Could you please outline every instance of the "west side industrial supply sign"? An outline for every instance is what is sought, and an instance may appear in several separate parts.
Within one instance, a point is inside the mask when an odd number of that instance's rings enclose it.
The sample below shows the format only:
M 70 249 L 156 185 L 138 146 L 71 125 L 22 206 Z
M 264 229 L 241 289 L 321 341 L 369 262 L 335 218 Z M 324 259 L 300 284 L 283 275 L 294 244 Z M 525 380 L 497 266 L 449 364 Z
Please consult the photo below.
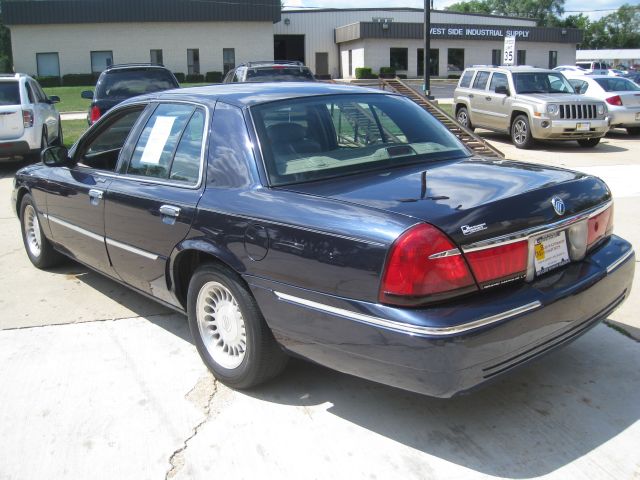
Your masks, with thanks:
M 431 38 L 464 39 L 469 39 L 476 38 L 501 40 L 505 37 L 515 37 L 519 39 L 523 39 L 528 40 L 532 31 L 526 28 L 520 29 L 505 29 L 494 27 L 489 28 L 485 27 L 475 26 L 461 27 L 463 26 L 433 25 L 430 31 Z

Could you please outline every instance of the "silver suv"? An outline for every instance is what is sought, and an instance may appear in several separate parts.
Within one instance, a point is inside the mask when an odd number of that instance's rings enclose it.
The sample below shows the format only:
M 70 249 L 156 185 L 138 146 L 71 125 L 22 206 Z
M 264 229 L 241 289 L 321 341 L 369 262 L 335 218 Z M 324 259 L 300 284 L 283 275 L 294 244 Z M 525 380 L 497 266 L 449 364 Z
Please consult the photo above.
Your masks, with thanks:
M 455 118 L 462 125 L 471 130 L 478 127 L 510 134 L 514 145 L 519 148 L 528 148 L 534 145 L 536 139 L 547 140 L 576 140 L 582 147 L 591 148 L 596 146 L 609 129 L 609 120 L 605 103 L 599 100 L 578 95 L 562 73 L 556 71 L 531 67 L 490 67 L 476 66 L 465 70 L 454 93 Z
M 52 144 L 62 144 L 62 129 L 59 114 L 54 105 L 61 100 L 55 96 L 48 97 L 43 91 L 37 81 L 27 75 L 21 74 L 2 74 L 0 78 L 0 160 L 11 160 L 31 155 L 36 159 L 41 150 Z

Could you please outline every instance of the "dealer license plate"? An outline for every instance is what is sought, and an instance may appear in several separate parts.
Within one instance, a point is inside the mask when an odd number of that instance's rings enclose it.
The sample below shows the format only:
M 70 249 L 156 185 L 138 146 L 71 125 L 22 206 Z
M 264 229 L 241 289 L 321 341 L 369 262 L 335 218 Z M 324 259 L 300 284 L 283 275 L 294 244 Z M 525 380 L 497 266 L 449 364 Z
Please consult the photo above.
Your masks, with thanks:
M 590 122 L 578 122 L 576 125 L 576 130 L 579 131 L 589 131 L 590 129 Z
M 535 239 L 534 246 L 534 263 L 536 275 L 541 275 L 551 270 L 566 264 L 570 262 L 567 245 L 566 235 L 563 231 L 546 234 Z

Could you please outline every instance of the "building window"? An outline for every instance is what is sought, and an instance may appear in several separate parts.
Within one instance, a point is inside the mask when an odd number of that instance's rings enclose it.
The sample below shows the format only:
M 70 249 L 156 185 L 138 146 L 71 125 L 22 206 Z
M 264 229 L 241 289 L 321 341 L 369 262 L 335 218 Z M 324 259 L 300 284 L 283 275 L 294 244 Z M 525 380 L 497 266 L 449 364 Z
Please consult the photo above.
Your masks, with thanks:
M 150 61 L 152 64 L 159 65 L 163 65 L 163 50 L 161 49 L 151 49 L 150 52 Z
M 235 48 L 223 48 L 223 76 L 231 70 L 235 68 Z
M 502 65 L 502 50 L 500 49 L 493 49 L 492 52 L 492 57 L 491 64 L 497 66 Z
M 390 48 L 390 67 L 398 71 L 404 71 L 408 70 L 408 48 Z
M 549 51 L 549 57 L 548 68 L 551 69 L 557 67 L 557 51 Z
M 90 51 L 91 61 L 91 69 L 92 73 L 100 73 L 104 70 L 109 66 L 113 64 L 113 51 Z
M 464 49 L 450 48 L 448 51 L 447 68 L 448 72 L 456 72 L 461 73 L 464 69 Z
M 430 54 L 429 58 L 430 66 L 430 76 L 439 76 L 439 49 L 430 49 Z M 417 76 L 424 76 L 424 49 L 420 47 L 417 51 Z
M 526 50 L 518 50 L 517 53 L 517 65 L 526 65 Z
M 199 49 L 187 49 L 187 74 L 199 74 L 200 72 Z
M 37 72 L 38 76 L 43 77 L 51 76 L 52 77 L 60 77 L 60 73 L 59 56 L 57 52 L 50 52 L 46 53 L 36 53 L 37 65 Z
M 353 77 L 353 59 L 352 50 L 348 50 L 348 75 L 349 77 Z

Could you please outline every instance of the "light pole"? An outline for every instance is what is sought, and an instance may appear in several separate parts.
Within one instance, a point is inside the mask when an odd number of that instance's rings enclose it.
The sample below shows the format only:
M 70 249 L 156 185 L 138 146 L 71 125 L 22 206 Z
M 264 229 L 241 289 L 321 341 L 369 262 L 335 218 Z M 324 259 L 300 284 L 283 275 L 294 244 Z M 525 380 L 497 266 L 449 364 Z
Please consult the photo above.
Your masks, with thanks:
M 433 99 L 430 90 L 430 27 L 431 21 L 430 16 L 431 4 L 432 0 L 424 0 L 424 58 L 423 62 L 424 78 L 424 85 L 423 87 L 425 96 L 429 99 Z

